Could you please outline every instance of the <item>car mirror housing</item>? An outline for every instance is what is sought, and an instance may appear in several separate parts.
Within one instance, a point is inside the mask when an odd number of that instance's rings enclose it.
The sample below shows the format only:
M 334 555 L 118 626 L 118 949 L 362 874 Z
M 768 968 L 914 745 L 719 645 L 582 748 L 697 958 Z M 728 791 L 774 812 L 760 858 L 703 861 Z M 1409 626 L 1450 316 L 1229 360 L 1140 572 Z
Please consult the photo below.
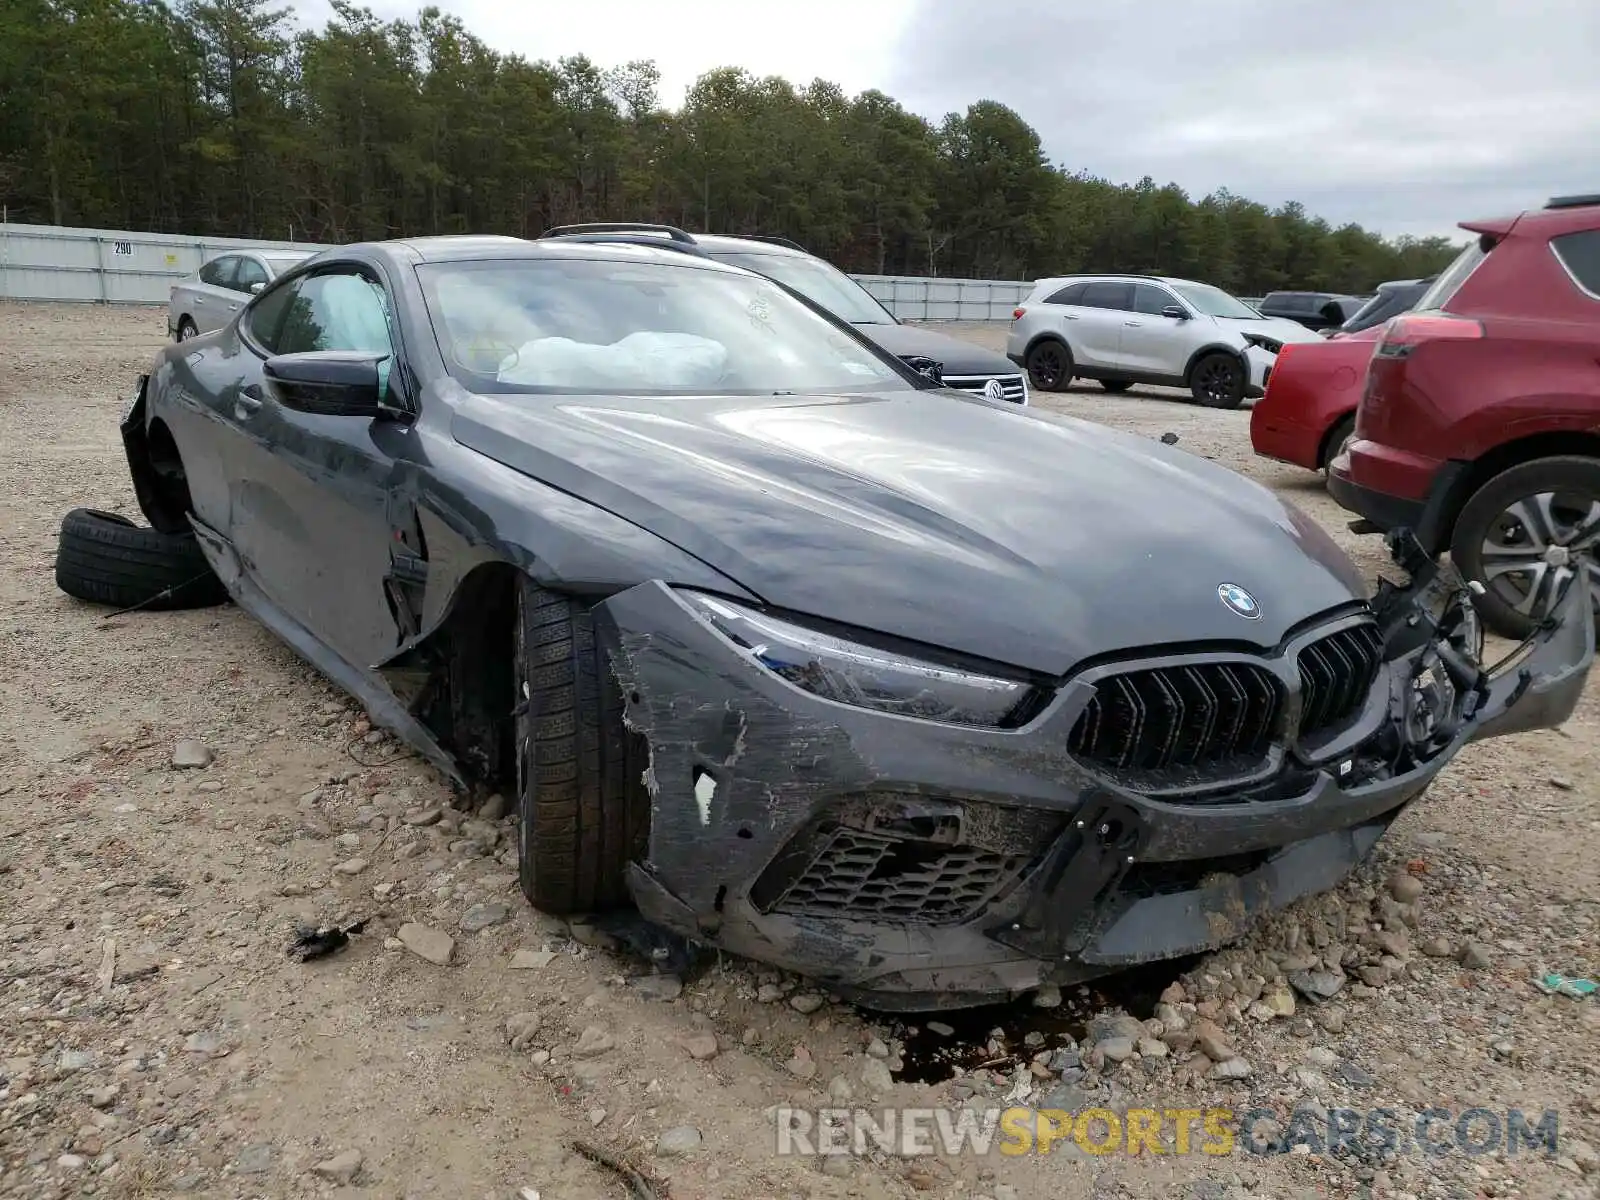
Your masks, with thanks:
M 1177 305 L 1167 305 L 1161 311 L 1161 316 L 1179 321 L 1188 319 L 1188 314 L 1186 310 Z
M 265 287 L 265 281 L 258 281 L 250 284 L 249 289 L 252 294 L 259 294 Z
M 381 384 L 382 367 L 390 359 L 387 354 L 344 351 L 315 351 L 277 355 L 264 363 L 264 376 L 283 404 L 301 411 L 322 415 L 376 417 L 384 413 Z

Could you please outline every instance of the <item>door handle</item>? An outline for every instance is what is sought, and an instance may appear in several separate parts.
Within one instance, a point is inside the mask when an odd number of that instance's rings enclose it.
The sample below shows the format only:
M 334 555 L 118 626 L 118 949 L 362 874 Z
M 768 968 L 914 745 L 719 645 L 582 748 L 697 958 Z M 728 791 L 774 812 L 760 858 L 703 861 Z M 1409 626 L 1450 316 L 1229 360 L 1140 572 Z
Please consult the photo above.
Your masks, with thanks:
M 1079 315 L 1070 313 L 1062 314 L 1065 320 L 1075 320 L 1079 319 Z
M 1125 327 L 1134 327 L 1132 328 L 1142 327 L 1142 323 L 1134 321 L 1126 321 L 1124 323 Z

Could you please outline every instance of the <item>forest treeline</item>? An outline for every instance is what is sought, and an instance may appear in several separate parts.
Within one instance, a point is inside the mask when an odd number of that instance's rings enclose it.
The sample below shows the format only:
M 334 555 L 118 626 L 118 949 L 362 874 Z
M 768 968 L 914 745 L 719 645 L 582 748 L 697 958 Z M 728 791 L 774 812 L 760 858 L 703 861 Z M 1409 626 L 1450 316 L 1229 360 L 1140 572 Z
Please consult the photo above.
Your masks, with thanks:
M 1204 279 L 1244 295 L 1285 287 L 1353 291 L 1438 270 L 1453 253 L 1446 238 L 1386 240 L 1356 225 L 1333 227 L 1292 202 L 1274 210 L 1223 190 L 1195 200 L 1174 184 L 1118 184 L 1050 162 L 1035 131 L 1013 110 L 988 100 L 931 123 L 876 90 L 853 96 L 820 79 L 803 88 L 729 67 L 702 75 L 678 110 L 663 107 L 655 65 L 640 61 L 604 70 L 583 56 L 548 63 L 494 51 L 453 17 L 428 7 L 413 20 L 386 20 L 339 0 L 326 27 L 307 31 L 266 0 L 0 0 L 0 197 L 13 221 L 167 232 L 334 242 L 430 233 L 493 232 L 530 236 L 553 224 L 587 220 L 646 220 L 717 232 L 787 235 L 853 272 L 1009 279 L 1090 270 L 1166 273 Z

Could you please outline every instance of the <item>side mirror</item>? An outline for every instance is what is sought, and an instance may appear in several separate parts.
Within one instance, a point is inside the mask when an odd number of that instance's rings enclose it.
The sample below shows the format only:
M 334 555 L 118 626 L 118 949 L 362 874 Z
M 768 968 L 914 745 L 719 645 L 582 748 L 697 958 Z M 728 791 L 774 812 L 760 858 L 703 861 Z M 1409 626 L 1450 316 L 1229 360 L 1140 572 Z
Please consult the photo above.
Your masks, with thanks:
M 903 356 L 903 361 L 915 371 L 928 378 L 935 383 L 942 385 L 943 381 L 942 373 L 943 364 L 925 356 L 915 355 Z
M 1176 320 L 1188 320 L 1188 314 L 1186 310 L 1179 306 L 1175 305 L 1169 305 L 1162 308 L 1161 315 L 1164 317 Z
M 249 284 L 249 291 L 253 294 L 258 294 L 264 289 L 266 285 L 264 281 L 258 281 Z
M 387 410 L 381 401 L 381 377 L 389 355 L 352 351 L 317 351 L 279 355 L 269 358 L 264 365 L 264 375 L 269 386 L 285 406 L 310 414 L 375 418 Z

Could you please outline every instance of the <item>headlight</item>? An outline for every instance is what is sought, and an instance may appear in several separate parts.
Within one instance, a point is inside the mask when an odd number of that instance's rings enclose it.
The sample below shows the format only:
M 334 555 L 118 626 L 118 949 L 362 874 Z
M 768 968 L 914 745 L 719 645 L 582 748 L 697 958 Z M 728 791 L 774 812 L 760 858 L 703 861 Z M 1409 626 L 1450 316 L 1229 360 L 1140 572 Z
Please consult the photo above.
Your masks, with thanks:
M 1247 344 L 1275 355 L 1279 353 L 1283 347 L 1283 342 L 1263 335 L 1247 333 L 1242 335 Z
M 725 636 L 757 662 L 798 687 L 829 700 L 903 716 L 966 725 L 997 727 L 1031 692 L 1028 684 L 931 664 L 812 630 L 721 599 L 689 591 L 680 593 Z

